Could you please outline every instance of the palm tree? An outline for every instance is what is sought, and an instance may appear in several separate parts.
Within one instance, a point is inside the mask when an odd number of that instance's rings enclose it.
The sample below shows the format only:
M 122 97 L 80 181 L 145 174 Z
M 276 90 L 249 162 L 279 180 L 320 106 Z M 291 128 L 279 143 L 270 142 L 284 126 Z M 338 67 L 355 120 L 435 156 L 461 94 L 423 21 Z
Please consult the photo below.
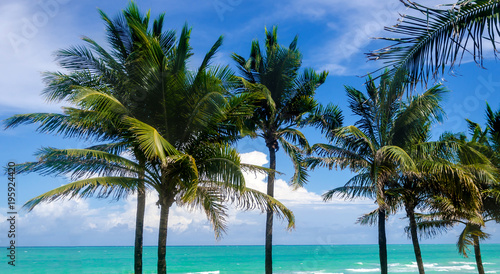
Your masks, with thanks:
M 236 101 L 239 105 L 243 102 L 238 97 L 228 102 L 224 92 L 224 75 L 230 76 L 225 69 L 206 70 L 201 68 L 192 75 L 181 72 L 171 75 L 166 71 L 167 57 L 162 52 L 154 51 L 159 54 L 148 60 L 152 62 L 144 77 L 144 88 L 155 98 L 170 98 L 155 105 L 149 105 L 149 109 L 156 117 L 150 121 L 158 126 L 158 130 L 132 117 L 128 117 L 124 119 L 136 137 L 141 149 L 149 160 L 154 163 L 161 175 L 161 184 L 154 187 L 159 194 L 159 204 L 161 208 L 158 248 L 158 273 L 166 273 L 166 253 L 167 225 L 169 209 L 175 201 L 178 205 L 193 204 L 203 206 L 215 229 L 217 238 L 224 231 L 225 226 L 223 201 L 234 198 L 238 191 L 242 205 L 248 208 L 258 206 L 262 209 L 270 207 L 273 212 L 282 212 L 289 221 L 289 228 L 293 227 L 293 215 L 280 203 L 274 199 L 258 192 L 244 188 L 243 180 L 237 153 L 226 143 L 233 138 L 232 126 L 224 122 L 232 120 L 231 116 L 248 115 L 231 102 Z M 155 47 L 155 40 L 150 43 Z
M 368 53 L 369 60 L 385 60 L 385 68 L 389 68 L 392 74 L 400 70 L 407 71 L 412 80 L 427 82 L 430 75 L 436 79 L 438 75 L 443 73 L 447 64 L 451 72 L 456 63 L 461 61 L 465 53 L 469 53 L 477 64 L 482 66 L 484 57 L 485 44 L 490 44 L 493 48 L 493 54 L 497 53 L 497 42 L 500 24 L 498 18 L 500 14 L 500 0 L 458 0 L 456 4 L 444 5 L 446 9 L 427 7 L 409 0 L 400 0 L 406 7 L 421 14 L 421 16 L 404 15 L 396 26 L 384 28 L 399 37 L 385 38 L 377 38 L 393 42 L 390 46 Z
M 432 209 L 431 213 L 419 215 L 419 228 L 426 234 L 431 236 L 441 231 L 445 231 L 458 224 L 463 224 L 464 228 L 458 239 L 457 246 L 459 251 L 463 256 L 467 257 L 468 246 L 473 244 L 477 268 L 479 273 L 485 273 L 482 261 L 479 241 L 488 237 L 482 230 L 486 222 L 493 221 L 500 222 L 500 207 L 498 197 L 499 186 L 498 183 L 498 168 L 492 165 L 493 161 L 497 156 L 495 151 L 492 148 L 492 142 L 495 142 L 495 131 L 488 127 L 483 131 L 479 124 L 467 120 L 472 138 L 470 141 L 463 133 L 459 134 L 454 134 L 446 133 L 441 138 L 459 143 L 465 149 L 456 154 L 455 159 L 459 164 L 472 171 L 473 182 L 480 192 L 480 202 L 479 207 L 469 207 L 450 202 L 449 196 L 442 193 L 439 198 L 435 198 L 432 202 Z M 487 124 L 495 127 L 495 114 L 487 104 Z M 476 151 L 482 153 L 483 159 L 477 157 L 471 158 L 469 151 Z
M 425 272 L 418 240 L 417 209 L 428 210 L 434 204 L 443 197 L 448 197 L 448 200 L 454 208 L 462 208 L 474 213 L 480 208 L 481 204 L 480 192 L 475 183 L 478 177 L 491 181 L 495 179 L 489 161 L 479 152 L 453 140 L 448 139 L 432 142 L 426 141 L 429 137 L 429 126 L 427 130 L 417 139 L 412 143 L 406 145 L 405 149 L 415 163 L 417 171 L 398 174 L 394 184 L 390 190 L 392 196 L 404 206 L 409 223 L 407 230 L 412 240 L 420 274 Z M 456 155 L 468 160 L 470 164 L 456 163 L 455 159 Z
M 493 194 L 498 195 L 498 186 L 491 185 L 488 189 L 481 189 L 481 194 L 482 204 L 479 212 L 461 206 L 457 207 L 446 198 L 440 197 L 435 199 L 431 205 L 433 209 L 430 213 L 424 214 L 416 214 L 417 220 L 417 227 L 423 235 L 433 236 L 439 233 L 447 231 L 458 224 L 465 225 L 458 238 L 457 247 L 459 253 L 466 257 L 469 250 L 468 246 L 472 245 L 474 248 L 474 252 L 478 273 L 483 274 L 485 273 L 481 255 L 480 242 L 490 236 L 482 230 L 486 223 L 492 221 L 498 222 L 500 220 L 498 199 Z
M 263 138 L 269 151 L 270 163 L 269 169 L 276 171 L 276 153 L 281 146 L 290 157 L 295 167 L 295 172 L 291 183 L 297 187 L 304 185 L 307 180 L 307 174 L 305 168 L 300 164 L 302 160 L 301 150 L 294 142 L 307 149 L 308 143 L 304 135 L 297 129 L 303 117 L 314 110 L 317 104 L 313 97 L 316 89 L 326 80 L 327 72 L 322 72 L 318 75 L 313 69 L 306 69 L 303 73 L 299 73 L 302 57 L 297 47 L 297 36 L 287 48 L 278 44 L 277 35 L 277 27 L 273 27 L 272 31 L 265 30 L 266 37 L 264 51 L 262 51 L 258 41 L 252 41 L 250 56 L 247 60 L 239 55 L 233 53 L 233 58 L 236 62 L 242 76 L 241 79 L 246 93 L 259 94 L 262 98 L 255 109 L 253 117 L 248 120 L 247 127 L 258 136 Z M 272 211 L 268 209 L 266 221 L 265 266 L 266 273 L 272 273 L 272 240 L 273 218 Z M 274 187 L 275 173 L 271 172 L 268 177 L 267 193 L 270 197 L 274 196 Z
M 110 19 L 101 9 L 99 12 L 106 26 L 106 32 L 111 51 L 107 51 L 90 38 L 84 37 L 87 47 L 73 47 L 66 50 L 61 50 L 56 53 L 56 58 L 61 66 L 71 73 L 45 72 L 45 81 L 47 85 L 44 95 L 50 101 L 62 101 L 73 93 L 75 89 L 93 88 L 101 88 L 105 87 L 111 90 L 113 94 L 122 100 L 130 111 L 137 115 L 144 106 L 142 95 L 138 94 L 134 87 L 132 77 L 136 69 L 137 59 L 138 40 L 139 32 L 143 31 L 160 40 L 163 49 L 166 53 L 173 48 L 175 39 L 174 31 L 163 31 L 164 14 L 160 14 L 154 21 L 150 29 L 149 25 L 150 17 L 149 11 L 146 15 L 141 14 L 135 2 L 130 2 L 127 8 L 114 19 Z M 63 114 L 45 113 L 36 113 L 13 116 L 5 121 L 6 128 L 15 126 L 25 123 L 40 123 L 39 132 L 56 132 L 69 137 L 92 138 L 96 141 L 118 141 L 113 145 L 99 146 L 91 148 L 104 148 L 121 151 L 129 149 L 142 166 L 146 165 L 144 156 L 136 145 L 127 140 L 127 135 L 124 130 L 116 127 L 117 122 L 96 114 L 92 111 L 71 108 L 63 108 Z M 145 203 L 145 192 L 142 180 L 138 180 L 137 204 L 134 258 L 134 267 L 135 273 L 142 273 L 142 254 L 143 230 Z M 144 177 L 143 173 L 138 175 L 139 179 Z
M 387 72 L 380 77 L 380 85 L 376 86 L 373 79 L 369 77 L 366 85 L 367 95 L 351 87 L 345 87 L 349 98 L 349 106 L 354 113 L 361 118 L 352 126 L 345 126 L 335 130 L 328 138 L 331 144 L 315 144 L 314 148 L 319 157 L 310 157 L 307 164 L 312 168 L 319 166 L 334 167 L 343 169 L 348 168 L 357 174 L 342 187 L 330 190 L 323 195 L 325 201 L 332 199 L 337 194 L 344 198 L 349 199 L 362 196 L 371 198 L 375 197 L 379 208 L 370 215 L 378 214 L 379 252 L 382 273 L 387 273 L 387 256 L 385 226 L 388 211 L 392 210 L 390 201 L 386 194 L 391 182 L 397 173 L 416 171 L 415 163 L 405 150 L 404 146 L 423 132 L 425 126 L 418 121 L 439 120 L 442 112 L 439 104 L 442 95 L 446 90 L 441 86 L 436 86 L 428 90 L 423 94 L 414 98 L 407 104 L 403 104 L 402 97 L 405 92 L 405 79 L 404 74 L 399 74 L 391 78 Z

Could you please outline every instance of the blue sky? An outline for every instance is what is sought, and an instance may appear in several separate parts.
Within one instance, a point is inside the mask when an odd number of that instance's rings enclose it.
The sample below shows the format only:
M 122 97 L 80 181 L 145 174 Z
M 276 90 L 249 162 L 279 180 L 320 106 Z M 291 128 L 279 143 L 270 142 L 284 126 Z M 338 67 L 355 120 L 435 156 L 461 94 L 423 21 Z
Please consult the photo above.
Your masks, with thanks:
M 369 38 L 384 36 L 383 27 L 395 24 L 399 13 L 408 12 L 396 0 L 307 0 L 271 1 L 216 0 L 164 1 L 137 1 L 143 11 L 150 9 L 154 17 L 161 12 L 166 12 L 166 28 L 178 30 L 186 23 L 193 28 L 191 41 L 194 53 L 190 66 L 195 67 L 220 34 L 224 36 L 224 44 L 214 63 L 235 65 L 230 58 L 232 52 L 247 57 L 252 39 L 264 40 L 264 27 L 278 26 L 279 43 L 287 44 L 298 34 L 304 67 L 330 71 L 327 82 L 317 90 L 317 98 L 322 104 L 337 103 L 344 112 L 346 124 L 351 124 L 356 120 L 347 108 L 344 84 L 363 90 L 363 76 L 381 66 L 381 62 L 367 62 L 363 53 L 380 48 L 386 44 Z M 0 120 L 15 114 L 33 112 L 60 112 L 60 105 L 46 103 L 40 95 L 43 88 L 40 72 L 57 70 L 52 53 L 56 50 L 79 44 L 81 35 L 88 36 L 105 45 L 104 26 L 97 12 L 99 7 L 112 17 L 127 5 L 127 1 L 22 0 L 18 1 L 3 1 L 0 5 L 0 56 L 3 64 L 0 68 Z M 291 232 L 285 231 L 285 225 L 279 222 L 275 226 L 274 244 L 373 244 L 377 242 L 376 228 L 357 225 L 355 219 L 376 207 L 370 200 L 322 202 L 320 196 L 324 191 L 344 184 L 351 176 L 349 172 L 318 170 L 311 173 L 309 185 L 294 192 L 285 184 L 292 175 L 291 163 L 279 152 L 277 169 L 285 173 L 277 182 L 276 196 L 295 211 L 297 229 Z M 133 245 L 135 202 L 134 196 L 124 201 L 116 202 L 95 199 L 62 201 L 41 205 L 31 213 L 21 212 L 18 222 L 18 243 L 25 246 L 52 245 Z M 465 117 L 483 124 L 486 100 L 495 109 L 500 108 L 499 92 L 500 82 L 497 78 L 500 66 L 491 58 L 485 62 L 486 69 L 482 69 L 466 58 L 456 72 L 457 76 L 445 75 L 440 81 L 451 90 L 443 105 L 448 115 L 445 122 L 434 127 L 434 136 L 446 131 L 466 131 Z M 172 245 L 195 245 L 264 244 L 264 215 L 259 212 L 243 212 L 231 208 L 228 233 L 222 240 L 216 241 L 203 213 L 173 207 L 170 218 L 168 242 Z M 42 146 L 62 148 L 82 148 L 91 144 L 83 140 L 64 139 L 57 136 L 35 133 L 34 126 L 25 126 L 10 130 L 0 130 L 1 165 L 13 160 L 17 163 L 34 160 L 33 153 Z M 68 182 L 68 178 L 32 175 L 18 176 L 17 205 L 21 206 L 28 199 Z M 264 165 L 268 163 L 265 145 L 261 140 L 244 139 L 237 145 L 246 162 Z M 146 245 L 156 245 L 159 214 L 154 194 L 148 197 L 145 240 Z M 388 244 L 410 243 L 403 231 L 406 221 L 401 214 L 390 218 L 387 225 Z M 0 196 L 0 231 L 7 231 L 6 186 L 7 178 L 2 176 Z M 422 243 L 456 243 L 457 230 Z M 249 186 L 263 190 L 265 177 L 249 174 L 246 181 Z M 496 232 L 500 226 L 489 224 L 487 230 L 492 236 L 487 242 L 500 243 L 500 237 Z M 312 143 L 324 141 L 318 131 L 306 128 L 305 133 Z M 4 246 L 7 239 L 5 232 L 0 237 L 0 246 Z M 420 3 L 431 4 L 436 2 L 428 0 Z

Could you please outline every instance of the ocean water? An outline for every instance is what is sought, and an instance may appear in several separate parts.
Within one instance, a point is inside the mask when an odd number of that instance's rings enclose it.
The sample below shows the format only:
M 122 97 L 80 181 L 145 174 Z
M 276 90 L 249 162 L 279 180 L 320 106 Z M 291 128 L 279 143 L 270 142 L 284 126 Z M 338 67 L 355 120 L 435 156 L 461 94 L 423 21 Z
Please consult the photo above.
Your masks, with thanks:
M 16 252 L 16 266 L 7 265 L 6 255 L 2 256 L 0 268 L 0 273 L 48 273 L 52 274 L 61 273 L 133 273 L 133 247 L 17 247 Z M 378 247 L 374 245 L 334 245 L 330 246 L 274 246 L 274 273 L 379 273 L 378 258 Z M 176 246 L 167 248 L 167 263 L 168 273 L 198 273 L 211 274 L 234 273 L 264 273 L 264 246 Z M 421 245 L 426 273 L 477 273 L 473 254 L 468 258 L 464 258 L 457 253 L 455 245 Z M 389 273 L 416 273 L 417 269 L 411 245 L 388 245 Z M 483 261 L 486 273 L 500 273 L 500 244 L 482 244 Z M 156 273 L 156 247 L 144 247 L 144 273 Z M 8 254 L 5 247 L 3 253 Z

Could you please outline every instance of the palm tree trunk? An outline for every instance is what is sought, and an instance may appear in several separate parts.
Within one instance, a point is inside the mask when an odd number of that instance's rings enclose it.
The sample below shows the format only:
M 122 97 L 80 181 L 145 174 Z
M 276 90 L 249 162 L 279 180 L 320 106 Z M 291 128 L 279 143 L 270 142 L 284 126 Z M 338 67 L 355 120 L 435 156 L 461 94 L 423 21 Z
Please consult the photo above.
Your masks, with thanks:
M 143 231 L 145 211 L 145 200 L 146 200 L 145 196 L 144 182 L 140 182 L 138 187 L 137 200 L 136 226 L 135 237 L 134 265 L 135 274 L 142 274 L 142 266 L 143 244 Z
M 474 245 L 474 250 L 475 256 L 478 272 L 479 274 L 483 274 L 485 273 L 482 261 L 480 247 L 479 241 L 479 237 L 474 235 L 473 237 Z
M 144 181 L 144 170 L 139 175 L 139 180 L 137 198 L 136 224 L 135 237 L 134 260 L 134 270 L 135 274 L 142 274 L 142 266 L 143 244 L 143 231 L 145 211 L 145 205 L 146 199 Z M 139 159 L 139 164 L 142 168 L 145 165 L 145 161 L 143 159 Z
M 379 208 L 378 221 L 378 232 L 379 256 L 380 260 L 381 272 L 383 274 L 387 274 L 388 272 L 387 252 L 386 241 L 385 221 L 386 217 L 386 213 L 385 209 L 381 208 Z
M 265 252 L 265 274 L 272 274 L 273 270 L 272 263 L 272 244 L 273 222 L 273 214 L 272 210 L 269 206 L 267 210 L 266 229 Z M 275 173 L 271 172 L 268 176 L 267 193 L 269 196 L 274 197 L 274 185 Z M 276 168 L 276 152 L 273 147 L 269 147 L 270 163 L 270 169 L 274 171 Z
M 407 217 L 409 218 L 410 224 L 410 232 L 412 240 L 415 255 L 418 268 L 420 274 L 424 274 L 425 272 L 419 244 L 417 230 L 417 226 L 414 213 L 414 208 L 410 206 L 407 206 Z
M 167 235 L 168 221 L 169 209 L 172 203 L 167 202 L 165 198 L 160 197 L 161 210 L 160 217 L 159 233 L 158 240 L 158 253 L 157 274 L 163 274 L 167 273 L 166 262 L 166 251 Z

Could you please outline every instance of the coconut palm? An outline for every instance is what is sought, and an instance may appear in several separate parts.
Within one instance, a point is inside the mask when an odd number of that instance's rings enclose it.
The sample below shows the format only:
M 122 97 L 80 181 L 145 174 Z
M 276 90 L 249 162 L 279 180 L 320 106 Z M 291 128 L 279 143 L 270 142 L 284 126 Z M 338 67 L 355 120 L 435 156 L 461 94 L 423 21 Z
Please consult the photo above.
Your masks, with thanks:
M 456 4 L 442 5 L 446 8 L 436 7 L 428 7 L 409 0 L 400 0 L 407 8 L 420 14 L 421 16 L 403 15 L 398 25 L 384 28 L 388 31 L 394 33 L 398 37 L 384 38 L 377 38 L 393 42 L 392 44 L 368 54 L 369 60 L 384 60 L 387 68 L 393 73 L 399 70 L 406 70 L 412 80 L 427 82 L 430 75 L 435 78 L 444 72 L 446 65 L 451 72 L 455 64 L 460 62 L 466 53 L 471 56 L 476 63 L 482 66 L 485 53 L 489 46 L 493 47 L 493 52 L 496 56 L 500 23 L 499 19 L 500 11 L 500 1 L 494 0 L 459 0 Z
M 453 207 L 466 209 L 472 214 L 478 211 L 481 206 L 480 191 L 475 183 L 478 177 L 488 181 L 494 181 L 493 169 L 487 158 L 478 151 L 453 140 L 448 139 L 432 142 L 426 141 L 429 137 L 429 126 L 426 131 L 412 143 L 406 145 L 405 149 L 415 163 L 417 172 L 410 172 L 399 174 L 390 189 L 391 195 L 404 207 L 409 223 L 407 231 L 412 240 L 419 272 L 424 274 L 424 266 L 419 246 L 417 228 L 417 210 L 427 211 L 435 202 L 446 196 Z M 457 155 L 470 162 L 466 165 L 462 163 L 456 163 L 455 159 Z
M 159 194 L 159 204 L 161 208 L 158 247 L 158 273 L 166 273 L 166 251 L 167 225 L 169 209 L 175 201 L 178 205 L 195 204 L 214 207 L 208 213 L 218 238 L 225 228 L 224 215 L 225 209 L 220 200 L 234 199 L 236 189 L 241 193 L 243 205 L 251 208 L 258 204 L 264 208 L 271 207 L 274 212 L 281 210 L 290 221 L 289 227 L 293 226 L 293 215 L 274 199 L 255 191 L 245 189 L 237 153 L 227 144 L 226 140 L 233 138 L 233 126 L 224 122 L 232 120 L 231 116 L 248 115 L 242 110 L 233 106 L 225 96 L 223 75 L 230 76 L 225 68 L 212 70 L 200 69 L 193 74 L 180 72 L 172 74 L 167 71 L 168 57 L 158 50 L 159 46 L 156 40 L 150 40 L 152 46 L 148 49 L 154 58 L 145 58 L 151 66 L 145 72 L 143 86 L 148 95 L 157 98 L 170 98 L 155 104 L 150 104 L 151 122 L 158 130 L 152 126 L 132 117 L 126 117 L 122 120 L 128 125 L 148 160 L 156 166 L 161 176 L 161 184 L 154 187 Z M 116 109 L 111 101 L 103 105 Z M 102 100 L 109 100 L 110 96 L 102 96 Z
M 82 38 L 86 46 L 78 46 L 56 52 L 56 58 L 61 66 L 71 73 L 45 72 L 45 81 L 47 85 L 44 95 L 50 101 L 61 101 L 72 94 L 75 89 L 88 88 L 92 89 L 105 87 L 111 90 L 113 94 L 122 100 L 129 110 L 138 115 L 138 111 L 144 108 L 143 96 L 138 94 L 134 87 L 132 78 L 136 64 L 138 44 L 138 31 L 144 31 L 160 40 L 164 51 L 169 52 L 174 46 L 175 36 L 173 31 L 163 31 L 164 14 L 159 15 L 150 26 L 150 14 L 141 14 L 135 2 L 130 2 L 127 8 L 114 19 L 109 18 L 101 9 L 99 12 L 106 26 L 106 32 L 111 51 L 107 51 L 93 40 L 87 37 Z M 96 141 L 117 141 L 114 145 L 99 146 L 94 148 L 104 148 L 121 151 L 129 149 L 141 165 L 145 165 L 145 159 L 138 147 L 127 140 L 127 135 L 123 130 L 116 127 L 117 123 L 108 117 L 104 118 L 92 111 L 68 107 L 63 109 L 63 114 L 45 113 L 37 113 L 13 116 L 5 121 L 6 127 L 12 127 L 25 123 L 40 123 L 39 132 L 57 132 L 67 137 L 92 138 Z M 134 267 L 135 273 L 142 273 L 142 246 L 145 203 L 145 192 L 140 179 L 137 191 L 137 204 L 134 261 Z M 139 178 L 144 176 L 138 173 Z
M 467 245 L 473 245 L 477 268 L 479 273 L 485 273 L 482 261 L 480 247 L 480 240 L 487 238 L 488 234 L 484 233 L 482 230 L 486 223 L 491 221 L 500 222 L 500 203 L 499 196 L 500 186 L 498 182 L 499 165 L 498 144 L 499 144 L 498 133 L 500 129 L 499 124 L 499 111 L 493 112 L 487 103 L 486 109 L 487 127 L 483 132 L 479 124 L 467 120 L 472 137 L 470 141 L 462 134 L 458 135 L 458 139 L 462 142 L 481 152 L 488 158 L 492 165 L 493 171 L 490 172 L 495 174 L 496 178 L 490 179 L 484 176 L 477 175 L 475 181 L 481 191 L 482 204 L 479 211 L 479 218 L 470 215 L 467 211 L 461 210 L 456 211 L 459 218 L 454 218 L 455 221 L 465 223 L 465 227 L 460 236 L 457 245 L 460 253 L 467 257 Z M 470 164 L 468 157 L 459 157 L 458 159 L 461 164 Z M 445 220 L 449 216 L 445 216 Z
M 376 199 L 379 208 L 369 216 L 378 216 L 379 248 L 380 263 L 382 273 L 387 273 L 387 256 L 385 226 L 386 216 L 388 212 L 392 211 L 390 201 L 386 194 L 391 182 L 396 174 L 404 172 L 417 171 L 413 160 L 404 149 L 404 144 L 408 143 L 422 133 L 425 126 L 417 121 L 440 120 L 442 111 L 439 105 L 442 95 L 446 90 L 441 86 L 435 86 L 404 104 L 402 98 L 405 91 L 405 77 L 402 73 L 391 78 L 387 72 L 380 77 L 380 85 L 376 86 L 374 80 L 369 76 L 366 87 L 367 95 L 351 87 L 345 87 L 349 98 L 349 106 L 354 113 L 361 118 L 352 126 L 345 126 L 335 130 L 328 138 L 331 144 L 315 144 L 314 148 L 319 157 L 309 157 L 308 164 L 312 169 L 318 166 L 333 167 L 344 169 L 348 168 L 357 174 L 342 187 L 330 190 L 323 195 L 325 201 L 332 199 L 337 194 L 344 198 L 349 199 L 362 196 Z
M 307 180 L 307 174 L 305 168 L 300 164 L 302 160 L 301 149 L 297 144 L 308 149 L 308 144 L 304 135 L 297 129 L 303 117 L 314 110 L 317 104 L 313 97 L 316 89 L 326 80 L 327 72 L 322 72 L 318 74 L 312 69 L 306 69 L 303 73 L 299 73 L 302 57 L 297 47 L 297 37 L 295 37 L 288 47 L 280 46 L 277 39 L 277 27 L 273 27 L 272 31 L 265 30 L 266 37 L 264 50 L 261 50 L 259 41 L 253 41 L 251 46 L 250 55 L 248 59 L 236 54 L 232 56 L 236 62 L 240 72 L 245 93 L 259 94 L 262 98 L 258 104 L 253 116 L 248 121 L 247 126 L 254 135 L 263 138 L 269 151 L 270 163 L 269 169 L 276 170 L 276 153 L 281 146 L 287 155 L 291 158 L 295 168 L 295 172 L 291 182 L 296 187 L 304 185 Z M 266 273 L 272 273 L 272 240 L 273 218 L 272 211 L 268 209 L 266 222 L 265 265 Z M 274 196 L 274 187 L 275 173 L 269 173 L 267 187 L 267 195 Z
M 498 200 L 494 195 L 498 195 L 498 186 L 492 185 L 486 189 L 482 188 L 482 204 L 479 213 L 467 209 L 463 207 L 456 207 L 446 198 L 436 199 L 432 205 L 434 210 L 427 214 L 417 214 L 418 227 L 422 235 L 433 236 L 439 233 L 447 231 L 457 225 L 463 225 L 464 227 L 457 240 L 457 248 L 459 253 L 466 257 L 468 256 L 469 246 L 473 246 L 478 273 L 485 273 L 484 267 L 482 261 L 480 245 L 480 241 L 488 238 L 489 234 L 485 233 L 483 230 L 487 222 L 493 221 L 498 222 L 500 216 Z
M 480 192 L 480 198 L 481 202 L 479 207 L 469 207 L 450 202 L 449 195 L 441 193 L 440 197 L 435 199 L 431 202 L 432 208 L 431 212 L 427 214 L 420 214 L 418 226 L 423 231 L 424 235 L 432 236 L 439 232 L 446 231 L 454 226 L 458 224 L 463 224 L 464 228 L 458 239 L 457 245 L 459 252 L 467 258 L 468 245 L 473 245 L 477 268 L 479 273 L 485 273 L 482 261 L 480 247 L 480 240 L 487 238 L 488 234 L 484 233 L 482 229 L 487 221 L 500 221 L 500 207 L 498 197 L 498 167 L 492 166 L 493 160 L 497 157 L 495 152 L 492 148 L 490 141 L 494 141 L 495 133 L 488 127 L 484 130 L 476 123 L 467 120 L 472 137 L 470 141 L 463 133 L 459 134 L 446 133 L 441 138 L 459 143 L 469 151 L 477 151 L 483 154 L 483 160 L 476 157 L 470 157 L 470 153 L 463 151 L 455 155 L 455 161 L 459 164 L 472 171 L 472 178 L 474 183 Z M 487 107 L 487 116 L 489 125 L 494 125 L 495 114 L 488 105 Z
M 471 210 L 463 206 L 457 206 L 448 199 L 441 197 L 434 197 L 434 199 L 430 204 L 433 210 L 429 213 L 425 214 L 416 214 L 417 228 L 421 231 L 421 235 L 430 236 L 434 236 L 439 233 L 447 231 L 458 224 L 465 225 L 458 238 L 457 247 L 459 253 L 466 257 L 469 250 L 468 246 L 473 246 L 477 269 L 479 273 L 485 273 L 481 255 L 480 244 L 480 240 L 486 239 L 489 235 L 482 230 L 486 223 L 492 221 L 499 222 L 499 209 L 498 199 L 494 196 L 498 196 L 498 186 L 490 185 L 487 189 L 481 188 L 481 206 L 478 213 L 476 210 Z

